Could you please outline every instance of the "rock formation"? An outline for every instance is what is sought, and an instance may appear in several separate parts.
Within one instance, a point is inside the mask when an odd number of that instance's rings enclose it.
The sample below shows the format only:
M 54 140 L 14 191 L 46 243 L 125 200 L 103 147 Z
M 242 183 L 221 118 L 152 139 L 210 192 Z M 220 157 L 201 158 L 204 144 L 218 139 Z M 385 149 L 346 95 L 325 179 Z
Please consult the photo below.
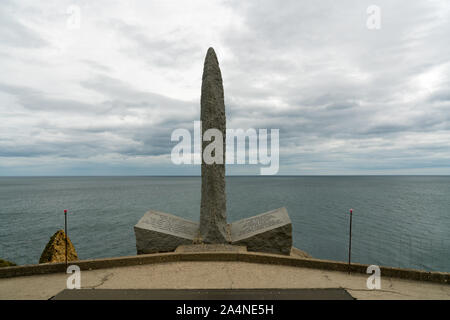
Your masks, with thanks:
M 61 262 L 65 262 L 65 234 L 63 230 L 58 230 L 50 239 L 42 253 L 38 263 Z M 72 243 L 68 237 L 67 240 L 67 261 L 74 261 L 78 260 L 77 253 Z

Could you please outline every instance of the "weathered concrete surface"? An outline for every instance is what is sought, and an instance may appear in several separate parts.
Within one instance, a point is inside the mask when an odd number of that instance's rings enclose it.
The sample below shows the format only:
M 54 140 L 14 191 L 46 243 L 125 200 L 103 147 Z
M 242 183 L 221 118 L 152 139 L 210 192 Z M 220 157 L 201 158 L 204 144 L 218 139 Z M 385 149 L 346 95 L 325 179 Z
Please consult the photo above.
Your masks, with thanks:
M 247 250 L 245 246 L 240 246 L 225 244 L 196 244 L 194 245 L 182 245 L 178 247 L 175 251 L 180 253 L 201 252 L 247 252 Z
M 343 272 L 286 266 L 260 264 L 232 261 L 203 261 L 191 262 L 175 262 L 87 271 L 81 271 L 81 288 L 123 289 L 178 288 L 193 289 L 214 288 L 345 288 L 353 296 L 358 299 L 445 299 L 450 300 L 450 285 L 391 278 L 381 275 L 381 290 L 369 290 L 366 286 L 366 282 L 369 275 L 363 274 L 350 274 Z M 65 289 L 68 275 L 64 273 L 42 275 L 0 279 L 0 299 L 48 299 Z
M 223 85 L 221 73 L 216 55 L 213 48 L 209 48 L 206 55 L 203 72 L 201 94 L 201 107 L 202 137 L 208 129 L 218 129 L 222 134 L 222 153 L 220 156 L 222 163 L 217 163 L 207 164 L 203 156 L 202 157 L 201 173 L 202 177 L 201 196 L 200 223 L 200 234 L 201 240 L 205 243 L 226 243 L 228 239 L 226 208 L 225 174 L 226 122 Z M 211 143 L 210 141 L 202 141 L 202 155 L 207 145 Z
M 245 245 L 248 251 L 263 252 L 288 255 L 291 253 L 292 243 L 292 224 L 285 208 L 281 208 L 238 221 L 231 224 L 231 234 L 232 244 L 237 245 Z
M 184 261 L 213 261 L 218 262 L 231 261 L 261 264 L 265 264 L 280 265 L 303 268 L 311 268 L 323 270 L 346 272 L 350 271 L 354 273 L 366 275 L 367 269 L 369 265 L 354 263 L 350 266 L 345 262 L 308 258 L 301 258 L 294 255 L 288 256 L 265 253 L 247 252 L 233 252 L 227 251 L 215 252 L 172 252 L 119 257 L 84 260 L 80 260 L 76 262 L 82 271 L 151 264 L 166 263 Z M 422 270 L 408 269 L 380 266 L 381 272 L 383 276 L 416 281 L 450 284 L 450 273 L 440 272 L 431 272 Z M 0 278 L 7 278 L 25 276 L 31 276 L 44 274 L 63 273 L 66 271 L 65 263 L 51 263 L 17 266 L 0 268 Z
M 58 230 L 50 239 L 43 251 L 39 260 L 39 263 L 60 262 L 65 262 L 65 254 L 66 250 L 65 245 L 66 247 L 65 240 L 65 234 L 64 230 Z M 78 260 L 77 253 L 69 237 L 67 237 L 67 261 L 74 261 Z
M 191 244 L 198 233 L 198 224 L 185 219 L 183 219 L 173 215 L 156 211 L 149 211 L 144 215 L 134 227 L 136 242 L 137 253 L 140 254 L 174 251 L 179 246 L 183 244 Z

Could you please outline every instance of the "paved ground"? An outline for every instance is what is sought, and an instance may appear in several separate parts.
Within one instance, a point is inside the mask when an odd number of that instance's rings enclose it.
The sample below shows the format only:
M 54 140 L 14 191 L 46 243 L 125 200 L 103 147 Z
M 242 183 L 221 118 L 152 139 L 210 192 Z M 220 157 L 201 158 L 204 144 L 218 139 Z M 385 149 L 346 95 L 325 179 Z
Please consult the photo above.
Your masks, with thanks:
M 77 289 L 79 290 L 66 289 L 57 294 L 52 300 L 203 300 L 283 300 L 355 300 L 345 289 L 323 288 L 325 289 Z
M 81 272 L 81 288 L 124 289 L 208 289 L 215 288 L 219 289 L 234 288 L 344 288 L 354 297 L 358 299 L 446 299 L 450 300 L 450 285 L 390 278 L 386 278 L 381 275 L 381 290 L 368 290 L 366 286 L 367 275 L 361 274 L 350 275 L 344 272 L 329 271 L 314 269 L 239 262 L 202 262 L 176 262 L 85 271 Z M 0 299 L 49 299 L 66 288 L 67 274 L 52 274 L 23 277 L 0 279 Z

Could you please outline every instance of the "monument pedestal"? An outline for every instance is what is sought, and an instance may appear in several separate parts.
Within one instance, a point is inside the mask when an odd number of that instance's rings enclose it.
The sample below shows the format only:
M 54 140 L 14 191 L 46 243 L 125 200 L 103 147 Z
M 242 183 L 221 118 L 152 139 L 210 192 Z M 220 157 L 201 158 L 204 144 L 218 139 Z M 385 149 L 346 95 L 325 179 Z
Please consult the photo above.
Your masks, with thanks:
M 199 224 L 170 214 L 151 210 L 144 215 L 134 227 L 136 241 L 137 253 L 142 254 L 173 251 L 179 246 L 185 244 L 192 244 L 198 234 Z
M 292 225 L 286 209 L 284 207 L 235 222 L 231 224 L 231 243 L 235 245 L 245 245 L 248 251 L 254 251 L 290 255 L 292 244 Z
M 286 208 L 281 208 L 252 217 L 237 221 L 229 225 L 231 232 L 231 238 L 228 244 L 199 244 L 196 249 L 207 250 L 234 250 L 233 247 L 243 247 L 250 251 L 289 255 L 291 251 L 292 243 L 292 226 Z M 156 211 L 148 211 L 139 221 L 134 227 L 136 239 L 137 254 L 142 254 L 180 250 L 194 250 L 195 246 L 182 246 L 195 244 L 199 231 L 199 224 L 193 222 L 170 214 Z

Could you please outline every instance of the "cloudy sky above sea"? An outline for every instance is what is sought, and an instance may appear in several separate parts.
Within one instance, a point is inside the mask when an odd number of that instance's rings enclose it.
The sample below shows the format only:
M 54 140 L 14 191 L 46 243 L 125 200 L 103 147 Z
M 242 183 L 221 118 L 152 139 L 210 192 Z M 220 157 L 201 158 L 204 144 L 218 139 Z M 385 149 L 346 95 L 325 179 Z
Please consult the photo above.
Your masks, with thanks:
M 204 59 L 208 47 L 214 47 L 222 69 L 228 128 L 275 128 L 280 130 L 280 174 L 304 175 L 339 174 L 450 174 L 450 1 L 362 0 L 324 1 L 304 0 L 282 1 L 116 1 L 81 1 L 73 0 L 19 1 L 1 0 L 0 6 L 0 175 L 199 175 L 199 165 L 172 165 L 170 154 L 177 142 L 171 142 L 171 133 L 179 127 L 193 131 L 193 121 L 199 120 L 201 78 Z M 381 10 L 380 30 L 372 30 L 367 27 L 369 5 L 377 5 Z M 259 174 L 259 166 L 229 165 L 227 174 Z

